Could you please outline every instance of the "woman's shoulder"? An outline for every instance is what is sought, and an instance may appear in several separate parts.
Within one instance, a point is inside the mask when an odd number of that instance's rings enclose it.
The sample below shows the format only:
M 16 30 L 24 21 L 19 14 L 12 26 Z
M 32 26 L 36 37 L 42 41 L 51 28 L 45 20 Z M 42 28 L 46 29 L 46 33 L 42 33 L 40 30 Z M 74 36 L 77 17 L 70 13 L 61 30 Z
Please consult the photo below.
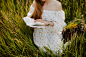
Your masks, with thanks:
M 33 9 L 35 6 L 35 0 L 34 0 L 32 4 Z
M 55 2 L 56 10 L 58 11 L 62 9 L 62 5 L 61 2 L 57 1 L 53 1 Z

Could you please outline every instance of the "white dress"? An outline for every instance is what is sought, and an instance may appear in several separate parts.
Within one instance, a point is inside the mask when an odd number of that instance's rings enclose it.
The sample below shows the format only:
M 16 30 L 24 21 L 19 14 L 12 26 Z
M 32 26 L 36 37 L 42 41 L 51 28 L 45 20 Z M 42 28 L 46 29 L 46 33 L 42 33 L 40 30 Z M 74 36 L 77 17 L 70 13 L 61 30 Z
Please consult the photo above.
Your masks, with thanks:
M 66 26 L 66 23 L 64 21 L 65 20 L 65 12 L 63 10 L 59 10 L 59 11 L 48 11 L 48 10 L 43 10 L 43 14 L 42 14 L 42 20 L 52 21 L 54 23 L 54 26 L 45 26 L 45 28 L 42 28 L 42 29 L 41 28 L 34 28 L 34 32 L 33 32 L 33 40 L 36 46 L 38 46 L 40 51 L 43 51 L 41 50 L 42 47 L 45 46 L 52 50 L 54 54 L 58 54 L 58 50 L 60 50 L 60 53 L 62 53 L 62 44 L 63 44 L 63 41 L 62 41 L 62 34 L 61 33 L 62 33 L 63 28 Z M 28 12 L 27 17 L 30 17 L 34 10 L 34 8 L 32 7 L 32 5 L 30 6 L 30 11 Z M 45 48 L 42 49 L 46 52 Z M 50 45 L 48 46 L 48 45 Z M 50 47 L 49 47 L 50 46 Z

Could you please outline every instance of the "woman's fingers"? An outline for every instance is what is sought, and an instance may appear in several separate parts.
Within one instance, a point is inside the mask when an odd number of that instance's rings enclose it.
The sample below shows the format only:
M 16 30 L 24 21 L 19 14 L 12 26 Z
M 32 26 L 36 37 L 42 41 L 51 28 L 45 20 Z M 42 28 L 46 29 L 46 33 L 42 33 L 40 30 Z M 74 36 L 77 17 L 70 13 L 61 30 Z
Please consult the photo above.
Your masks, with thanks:
M 40 22 L 44 23 L 45 22 L 41 19 L 37 19 L 33 22 Z
M 39 21 L 37 18 L 34 22 Z
M 37 27 L 33 27 L 31 28 L 35 28 Z
M 40 29 L 42 29 L 41 27 Z
M 43 24 L 43 20 L 41 19 L 37 19 L 38 22 L 42 22 Z
M 33 21 L 36 22 L 36 21 L 37 20 Z
M 44 21 L 41 19 L 37 19 L 37 21 Z

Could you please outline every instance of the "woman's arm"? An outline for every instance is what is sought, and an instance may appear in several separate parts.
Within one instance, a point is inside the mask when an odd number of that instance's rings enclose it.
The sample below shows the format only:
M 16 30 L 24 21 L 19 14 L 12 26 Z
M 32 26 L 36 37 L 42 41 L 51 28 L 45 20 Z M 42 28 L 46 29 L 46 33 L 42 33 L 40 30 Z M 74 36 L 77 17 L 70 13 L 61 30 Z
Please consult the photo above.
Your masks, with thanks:
M 45 21 L 41 19 L 38 19 L 33 22 L 41 22 L 45 24 L 46 27 L 49 23 L 49 21 Z M 50 26 L 54 26 L 54 24 L 51 20 L 50 22 Z

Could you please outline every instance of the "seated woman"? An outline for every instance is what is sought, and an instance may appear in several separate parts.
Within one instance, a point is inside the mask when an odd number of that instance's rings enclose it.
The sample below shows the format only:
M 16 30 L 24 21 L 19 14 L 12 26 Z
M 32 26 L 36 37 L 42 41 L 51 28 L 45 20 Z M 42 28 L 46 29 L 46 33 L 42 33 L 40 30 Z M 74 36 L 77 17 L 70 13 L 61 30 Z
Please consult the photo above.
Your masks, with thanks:
M 41 22 L 45 24 L 45 28 L 34 28 L 33 36 L 33 40 L 36 46 L 39 47 L 39 50 L 42 51 L 41 48 L 43 48 L 43 49 L 46 53 L 46 49 L 42 46 L 45 46 L 52 50 L 55 55 L 58 54 L 58 50 L 59 50 L 61 54 L 62 52 L 62 43 L 63 45 L 62 36 L 62 31 L 63 29 L 66 25 L 65 21 L 64 23 L 65 17 L 65 13 L 62 9 L 62 6 L 60 2 L 53 0 L 34 0 L 32 5 L 30 6 L 30 10 L 27 15 L 27 17 L 31 18 L 35 20 L 35 22 Z

